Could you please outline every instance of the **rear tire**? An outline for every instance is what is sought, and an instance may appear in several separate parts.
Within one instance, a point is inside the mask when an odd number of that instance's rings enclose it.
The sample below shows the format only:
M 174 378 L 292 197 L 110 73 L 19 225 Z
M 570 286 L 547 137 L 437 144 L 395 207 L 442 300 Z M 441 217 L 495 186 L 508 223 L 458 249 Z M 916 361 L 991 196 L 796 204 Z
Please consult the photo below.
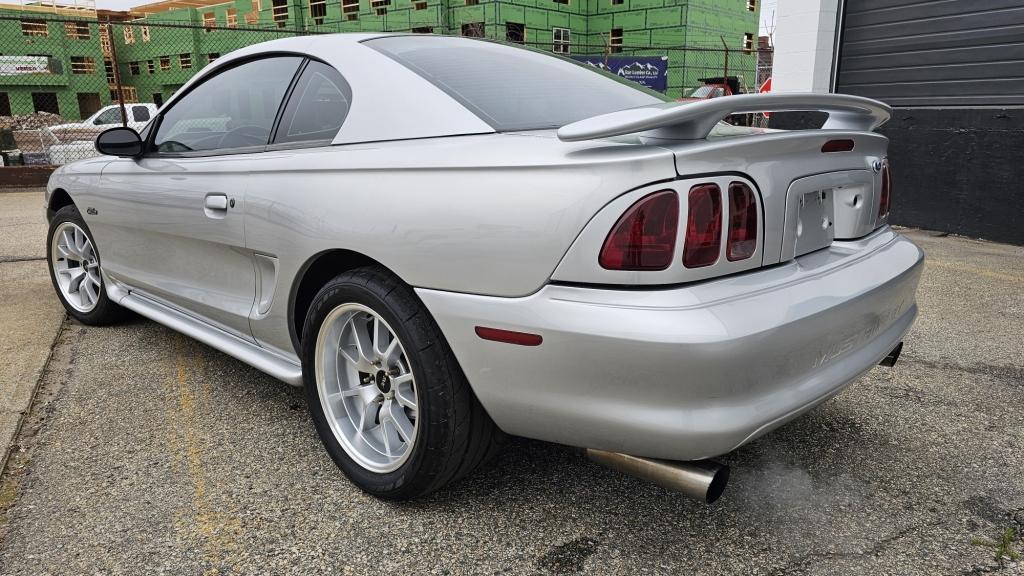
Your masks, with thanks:
M 101 270 L 100 255 L 90 231 L 76 206 L 68 205 L 58 210 L 50 222 L 47 245 L 47 258 L 50 277 L 58 297 L 69 315 L 86 325 L 107 325 L 122 320 L 127 314 L 127 310 L 112 302 L 107 296 Z
M 467 475 L 497 452 L 505 437 L 479 404 L 443 335 L 412 289 L 383 268 L 372 266 L 344 272 L 326 284 L 314 298 L 304 324 L 301 351 L 307 402 L 315 427 L 329 455 L 350 480 L 367 493 L 384 499 L 403 500 L 425 495 Z

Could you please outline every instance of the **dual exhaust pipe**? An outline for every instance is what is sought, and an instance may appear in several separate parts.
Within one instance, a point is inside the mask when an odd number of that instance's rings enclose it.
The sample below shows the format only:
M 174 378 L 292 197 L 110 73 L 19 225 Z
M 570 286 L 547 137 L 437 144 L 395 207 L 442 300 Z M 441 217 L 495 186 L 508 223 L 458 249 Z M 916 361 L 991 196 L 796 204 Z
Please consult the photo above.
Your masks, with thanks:
M 676 491 L 696 500 L 711 504 L 722 495 L 728 482 L 729 474 L 729 466 L 711 460 L 689 461 L 674 461 L 646 458 L 589 448 L 585 450 L 588 459 L 611 469 L 646 480 L 670 490 Z M 900 341 L 879 364 L 889 368 L 896 364 L 904 345 Z
M 681 462 L 646 458 L 594 449 L 586 449 L 586 455 L 591 461 L 621 472 L 644 479 L 667 489 L 682 493 L 691 498 L 710 504 L 717 500 L 725 490 L 729 476 L 729 466 L 708 460 Z

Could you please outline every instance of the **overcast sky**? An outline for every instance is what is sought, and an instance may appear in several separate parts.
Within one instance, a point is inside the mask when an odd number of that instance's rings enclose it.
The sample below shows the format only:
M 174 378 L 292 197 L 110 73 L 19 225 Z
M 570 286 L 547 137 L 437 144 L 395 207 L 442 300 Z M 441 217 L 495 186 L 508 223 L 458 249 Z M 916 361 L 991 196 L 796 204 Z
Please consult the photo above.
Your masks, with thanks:
M 123 10 L 145 3 L 149 3 L 145 0 L 96 0 L 96 7 L 100 9 Z
M 772 22 L 772 18 L 776 7 L 777 0 L 762 0 L 761 5 L 761 17 L 760 34 L 764 35 L 768 33 Z M 125 10 L 131 7 L 150 2 L 154 0 L 96 0 L 96 7 L 102 9 L 121 10 Z
M 761 7 L 761 13 L 760 34 L 765 35 L 769 34 L 774 24 L 773 20 L 776 9 L 777 0 L 762 0 Z

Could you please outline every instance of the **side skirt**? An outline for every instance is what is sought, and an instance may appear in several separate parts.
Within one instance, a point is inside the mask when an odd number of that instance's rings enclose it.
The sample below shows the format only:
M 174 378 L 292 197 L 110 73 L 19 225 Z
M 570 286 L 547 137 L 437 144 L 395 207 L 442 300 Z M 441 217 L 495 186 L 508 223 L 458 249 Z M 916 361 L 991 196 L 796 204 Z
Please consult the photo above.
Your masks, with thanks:
M 300 365 L 276 355 L 252 343 L 243 340 L 139 294 L 118 289 L 120 298 L 115 300 L 122 306 L 152 320 L 206 344 L 282 381 L 296 387 L 303 386 L 302 369 Z

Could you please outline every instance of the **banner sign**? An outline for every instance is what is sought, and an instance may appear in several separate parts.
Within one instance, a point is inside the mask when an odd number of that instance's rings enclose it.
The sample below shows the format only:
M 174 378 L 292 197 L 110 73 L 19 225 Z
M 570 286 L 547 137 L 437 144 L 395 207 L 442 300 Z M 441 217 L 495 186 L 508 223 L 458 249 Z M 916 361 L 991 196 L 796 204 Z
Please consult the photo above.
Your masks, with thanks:
M 0 58 L 0 76 L 7 76 L 23 74 L 42 73 L 51 73 L 50 58 L 43 56 L 20 56 L 2 55 Z
M 667 88 L 668 56 L 571 56 L 576 60 L 628 79 L 655 90 L 664 92 Z

